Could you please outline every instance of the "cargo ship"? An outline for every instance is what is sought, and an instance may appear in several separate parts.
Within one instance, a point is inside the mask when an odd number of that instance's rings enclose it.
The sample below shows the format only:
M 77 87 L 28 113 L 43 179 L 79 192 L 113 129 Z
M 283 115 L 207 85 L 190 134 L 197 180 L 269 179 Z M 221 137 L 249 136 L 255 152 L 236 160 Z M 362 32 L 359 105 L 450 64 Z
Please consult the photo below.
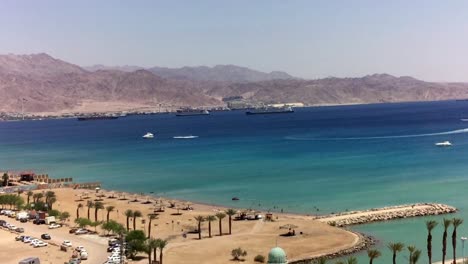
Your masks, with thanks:
M 193 116 L 204 115 L 208 115 L 211 113 L 207 110 L 193 109 L 180 109 L 182 110 L 177 110 L 176 115 L 177 116 Z
M 88 121 L 101 120 L 105 120 L 116 119 L 120 117 L 118 116 L 86 116 L 82 117 L 78 117 L 77 120 L 80 121 Z
M 275 114 L 288 113 L 292 113 L 295 111 L 290 107 L 263 107 L 261 108 L 257 108 L 250 110 L 246 112 L 247 115 L 266 114 Z

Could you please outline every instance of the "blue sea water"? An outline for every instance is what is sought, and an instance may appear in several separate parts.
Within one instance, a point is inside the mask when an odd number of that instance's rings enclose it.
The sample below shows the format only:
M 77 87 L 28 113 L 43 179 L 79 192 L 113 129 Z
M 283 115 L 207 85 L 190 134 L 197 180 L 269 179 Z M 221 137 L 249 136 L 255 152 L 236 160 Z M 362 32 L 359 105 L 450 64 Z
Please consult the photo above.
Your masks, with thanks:
M 299 109 L 293 114 L 248 116 L 239 111 L 216 112 L 209 116 L 177 117 L 170 114 L 147 116 L 130 116 L 114 120 L 79 122 L 74 119 L 8 122 L 0 122 L 0 168 L 12 170 L 32 169 L 56 177 L 71 177 L 79 181 L 103 181 L 104 188 L 146 193 L 153 192 L 158 195 L 237 207 L 269 209 L 311 214 L 376 207 L 417 202 L 440 202 L 458 207 L 462 211 L 456 216 L 468 219 L 468 161 L 468 122 L 461 122 L 461 118 L 468 117 L 468 102 L 460 101 L 362 105 L 307 108 Z M 374 263 L 387 263 L 390 257 L 384 245 L 392 240 L 416 245 L 425 252 L 425 218 L 420 218 L 358 226 L 353 229 L 373 235 L 382 241 L 378 246 L 385 255 Z M 434 259 L 439 260 L 442 229 L 440 225 L 434 232 Z M 437 148 L 433 143 L 450 140 L 455 145 L 450 148 Z M 157 137 L 152 140 L 145 140 L 140 137 L 147 132 L 153 132 Z M 184 135 L 196 135 L 200 138 L 188 140 L 172 139 Z M 230 201 L 233 196 L 241 197 L 239 202 Z M 463 235 L 468 229 L 462 226 L 459 234 Z M 424 252 L 421 262 L 425 262 L 427 257 Z M 400 258 L 403 262 L 405 253 Z

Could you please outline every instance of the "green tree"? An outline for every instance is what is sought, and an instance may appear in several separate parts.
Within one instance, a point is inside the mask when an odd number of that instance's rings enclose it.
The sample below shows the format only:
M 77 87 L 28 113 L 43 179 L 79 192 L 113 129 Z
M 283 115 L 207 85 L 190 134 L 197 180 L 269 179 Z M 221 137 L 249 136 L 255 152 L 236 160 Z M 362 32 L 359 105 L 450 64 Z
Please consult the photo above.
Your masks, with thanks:
M 375 259 L 381 256 L 381 252 L 375 249 L 369 249 L 368 251 L 367 249 L 367 254 L 369 258 L 369 264 L 372 264 L 374 259 Z
M 45 195 L 45 201 L 49 209 L 52 209 L 53 203 L 54 203 L 58 200 L 57 199 L 55 192 L 51 191 L 47 191 Z
M 82 207 L 83 207 L 83 204 L 79 203 L 77 206 L 76 213 L 76 218 L 80 218 L 80 216 L 79 212 Z
M 217 220 L 216 216 L 210 215 L 208 216 L 207 216 L 205 220 L 208 222 L 208 229 L 210 239 L 212 237 L 211 228 L 211 222 L 212 222 Z
M 141 217 L 143 216 L 141 212 L 142 211 L 137 210 L 133 212 L 133 230 L 136 230 L 136 219 L 137 217 Z
M 452 221 L 453 227 L 452 238 L 453 256 L 453 264 L 456 264 L 456 252 L 457 234 L 457 228 L 463 223 L 463 219 L 455 218 L 454 217 Z
M 98 220 L 98 211 L 102 209 L 104 209 L 104 204 L 102 202 L 98 201 L 97 202 L 96 201 L 94 205 L 95 211 L 95 222 L 99 221 Z
M 59 218 L 62 223 L 63 224 L 66 220 L 70 218 L 70 213 L 65 211 L 61 213 L 59 217 Z
M 89 219 L 85 218 L 76 218 L 74 222 L 81 228 L 86 228 L 86 227 L 91 225 L 92 222 Z
M 428 256 L 429 264 L 432 264 L 432 230 L 436 227 L 438 223 L 437 222 L 433 220 L 428 220 L 430 221 L 426 221 L 426 227 L 428 232 L 427 241 L 427 252 Z
M 110 213 L 114 211 L 115 207 L 116 206 L 108 206 L 105 208 L 107 212 L 106 221 L 107 222 L 109 222 L 110 218 Z
M 409 264 L 412 264 L 413 257 L 412 257 L 415 251 L 416 251 L 416 247 L 412 245 L 408 245 L 410 246 L 407 246 L 408 252 L 409 250 L 409 254 L 408 261 L 409 259 Z
M 2 177 L 2 181 L 3 181 L 2 185 L 5 187 L 6 186 L 8 186 L 9 176 L 6 172 L 5 172 Z
M 160 251 L 159 262 L 159 264 L 163 264 L 163 253 L 164 249 L 167 245 L 168 244 L 168 240 L 158 239 L 158 240 L 157 244 Z
M 145 244 L 146 248 L 146 250 L 145 250 L 148 255 L 149 264 L 152 264 L 152 255 L 153 251 L 156 251 L 158 244 L 157 246 L 157 241 L 154 239 L 147 239 Z M 156 259 L 156 257 L 153 258 Z
M 348 257 L 346 261 L 346 264 L 357 264 L 358 262 L 356 257 L 352 256 L 350 257 Z
M 34 203 L 39 203 L 37 202 L 41 201 L 44 196 L 42 193 L 36 193 L 34 194 L 33 195 L 33 199 Z
M 225 211 L 226 215 L 230 216 L 229 217 L 229 233 L 231 236 L 232 232 L 232 216 L 234 216 L 237 212 L 237 211 L 233 209 L 229 209 Z
M 324 257 L 320 257 L 314 261 L 313 264 L 325 264 L 327 263 L 327 259 Z
M 234 248 L 231 252 L 231 255 L 235 261 L 239 261 L 244 260 L 241 258 L 247 256 L 247 252 L 241 248 L 240 247 L 235 249 Z
M 415 250 L 411 256 L 410 260 L 411 264 L 417 264 L 417 263 L 419 259 L 421 254 L 421 250 Z
M 34 193 L 32 191 L 28 191 L 27 194 L 27 204 L 30 204 L 30 199 L 33 195 Z
M 217 212 L 219 213 L 216 213 L 216 217 L 218 218 L 219 222 L 219 234 L 220 236 L 224 235 L 222 233 L 222 221 L 226 216 L 226 214 L 221 212 Z
M 60 216 L 61 212 L 57 210 L 53 209 L 51 210 L 49 210 L 48 213 L 49 216 L 53 216 L 58 218 Z
M 152 220 L 157 219 L 157 214 L 153 214 L 155 213 L 152 214 L 148 214 L 148 238 L 152 237 L 151 236 L 152 224 Z
M 128 249 L 127 251 L 129 255 L 132 259 L 135 257 L 138 252 L 144 252 L 146 248 L 145 246 L 146 236 L 143 231 L 139 230 L 132 230 L 126 235 L 125 239 L 128 245 Z
M 398 252 L 401 252 L 404 248 L 404 244 L 399 242 L 395 243 L 389 243 L 387 247 L 392 251 L 392 258 L 393 264 L 396 264 L 396 257 Z
M 447 241 L 448 229 L 452 223 L 452 220 L 450 219 L 446 219 L 444 218 L 443 220 L 444 230 L 442 242 L 442 264 L 445 264 L 445 260 L 447 251 Z
M 87 205 L 86 205 L 88 209 L 87 210 L 87 216 L 89 220 L 90 218 L 90 209 L 93 208 L 94 208 L 94 203 L 91 201 L 87 201 Z
M 127 209 L 129 210 L 126 210 L 124 214 L 125 214 L 126 218 L 126 223 L 127 233 L 129 230 L 129 219 L 132 218 L 133 218 L 134 213 L 131 209 Z
M 203 216 L 199 215 L 197 216 L 196 216 L 193 218 L 197 221 L 198 225 L 198 231 L 200 241 L 202 239 L 201 232 L 201 223 L 205 221 L 205 218 Z
M 94 227 L 94 230 L 97 234 L 97 226 L 101 225 L 103 223 L 100 221 L 93 221 L 95 222 L 91 222 L 90 225 L 92 227 Z

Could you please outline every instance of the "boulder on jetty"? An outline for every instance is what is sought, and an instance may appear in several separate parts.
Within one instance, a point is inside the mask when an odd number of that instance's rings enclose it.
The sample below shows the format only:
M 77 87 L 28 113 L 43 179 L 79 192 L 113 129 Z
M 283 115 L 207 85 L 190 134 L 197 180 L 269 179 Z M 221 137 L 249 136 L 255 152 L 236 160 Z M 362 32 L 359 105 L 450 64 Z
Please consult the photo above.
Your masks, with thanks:
M 454 213 L 458 210 L 454 207 L 442 204 L 434 203 L 419 203 L 415 204 L 403 205 L 369 209 L 369 210 L 345 212 L 315 217 L 321 222 L 325 222 L 331 225 L 341 227 L 351 225 L 363 224 L 373 222 L 413 217 Z

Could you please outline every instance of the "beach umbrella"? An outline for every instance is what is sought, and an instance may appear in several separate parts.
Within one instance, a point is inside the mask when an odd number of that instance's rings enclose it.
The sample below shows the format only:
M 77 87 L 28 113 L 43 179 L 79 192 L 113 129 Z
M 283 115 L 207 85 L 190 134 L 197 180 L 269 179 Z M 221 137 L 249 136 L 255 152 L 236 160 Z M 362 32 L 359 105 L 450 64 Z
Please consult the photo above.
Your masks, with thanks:
M 293 224 L 287 224 L 279 227 L 281 228 L 279 229 L 294 229 L 299 227 Z

